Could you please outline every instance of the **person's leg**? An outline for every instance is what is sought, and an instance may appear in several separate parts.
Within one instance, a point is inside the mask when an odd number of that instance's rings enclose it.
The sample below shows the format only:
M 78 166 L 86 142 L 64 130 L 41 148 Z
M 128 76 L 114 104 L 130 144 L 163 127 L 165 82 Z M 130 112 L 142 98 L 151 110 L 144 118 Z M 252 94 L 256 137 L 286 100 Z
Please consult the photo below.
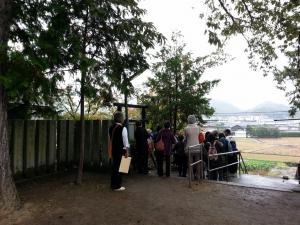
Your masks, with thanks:
M 157 168 L 157 164 L 156 159 L 153 153 L 153 151 L 150 155 L 150 157 L 153 163 L 155 168 Z
M 210 173 L 209 179 L 213 180 L 217 180 L 218 176 L 218 174 L 216 170 L 212 171 Z M 211 169 L 213 169 L 217 167 L 217 164 L 215 160 L 210 160 Z
M 186 177 L 188 165 L 188 159 L 186 155 L 183 155 L 182 158 L 182 176 L 185 177 Z
M 165 157 L 166 161 L 166 176 L 169 177 L 170 175 L 170 155 L 166 155 Z
M 161 151 L 156 151 L 157 168 L 157 172 L 158 176 L 163 176 L 163 152 Z
M 195 164 L 194 167 L 194 176 L 197 180 L 198 179 L 198 175 L 200 174 L 199 164 Z M 200 160 L 200 154 L 196 153 L 193 158 L 193 162 L 196 162 Z
M 139 146 L 137 154 L 137 159 L 138 173 L 143 173 L 143 153 L 141 149 L 140 148 Z
M 113 156 L 112 167 L 111 184 L 111 188 L 113 189 L 117 189 L 121 187 L 122 182 L 122 178 L 120 173 L 119 172 L 119 168 L 121 160 L 121 156 L 115 156 L 114 158 Z
M 143 172 L 144 174 L 148 174 L 148 152 L 146 149 L 143 156 Z
M 177 160 L 178 170 L 179 176 L 182 176 L 183 168 L 183 157 L 178 155 L 176 156 Z

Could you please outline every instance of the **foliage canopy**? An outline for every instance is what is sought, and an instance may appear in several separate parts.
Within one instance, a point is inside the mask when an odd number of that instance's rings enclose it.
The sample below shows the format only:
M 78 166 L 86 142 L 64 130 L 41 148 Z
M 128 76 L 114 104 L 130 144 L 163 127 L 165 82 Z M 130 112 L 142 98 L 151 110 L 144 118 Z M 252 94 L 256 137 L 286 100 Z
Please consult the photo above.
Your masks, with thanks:
M 189 114 L 195 114 L 201 122 L 203 115 L 212 115 L 214 111 L 212 107 L 209 106 L 209 100 L 206 96 L 213 87 L 216 86 L 219 80 L 206 81 L 202 81 L 201 77 L 206 69 L 213 67 L 224 62 L 225 58 L 218 53 L 214 53 L 210 55 L 202 57 L 193 57 L 190 52 L 185 52 L 185 44 L 181 42 L 181 33 L 174 33 L 170 44 L 164 45 L 155 57 L 156 62 L 153 64 L 152 69 L 155 77 L 149 79 L 146 83 L 148 91 L 144 93 L 141 99 L 142 102 L 149 105 L 148 117 L 153 125 L 162 124 L 164 120 L 168 120 L 174 124 L 174 130 L 176 130 L 178 122 L 178 129 L 183 128 Z
M 299 54 L 300 48 L 297 57 L 297 48 L 299 48 L 300 42 L 300 4 L 299 0 L 206 0 L 205 3 L 210 12 L 207 17 L 207 33 L 209 37 L 209 43 L 220 46 L 224 45 L 229 38 L 240 34 L 246 40 L 247 46 L 245 50 L 248 54 L 250 64 L 253 69 L 263 69 L 264 75 L 273 74 L 275 79 L 278 83 L 278 87 L 284 90 L 290 88 L 286 93 L 292 107 L 290 112 L 293 116 L 300 107 L 300 79 Z M 289 60 L 284 67 L 278 64 L 277 59 L 283 55 Z

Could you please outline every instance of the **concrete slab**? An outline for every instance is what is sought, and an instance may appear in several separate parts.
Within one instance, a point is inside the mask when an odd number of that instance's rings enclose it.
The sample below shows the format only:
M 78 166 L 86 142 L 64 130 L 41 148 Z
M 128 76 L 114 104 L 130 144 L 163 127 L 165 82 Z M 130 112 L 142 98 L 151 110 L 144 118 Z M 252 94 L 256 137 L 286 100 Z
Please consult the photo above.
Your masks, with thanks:
M 227 183 L 236 183 L 234 184 L 250 187 L 260 188 L 267 189 L 283 191 L 299 192 L 300 186 L 299 181 L 294 179 L 290 179 L 286 180 L 281 178 L 274 177 L 270 177 L 255 175 L 243 174 L 239 176 L 234 178 L 231 178 L 229 182 Z

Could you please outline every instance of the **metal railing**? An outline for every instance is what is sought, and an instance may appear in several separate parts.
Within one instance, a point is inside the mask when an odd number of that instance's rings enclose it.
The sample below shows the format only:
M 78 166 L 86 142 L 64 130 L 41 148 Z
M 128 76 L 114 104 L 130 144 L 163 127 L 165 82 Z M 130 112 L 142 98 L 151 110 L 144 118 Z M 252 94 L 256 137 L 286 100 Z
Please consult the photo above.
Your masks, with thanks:
M 241 169 L 244 169 L 243 170 L 243 172 L 247 174 L 248 172 L 244 161 L 240 151 L 234 151 L 232 152 L 220 153 L 208 155 L 208 159 L 207 166 L 208 177 L 210 177 L 210 172 L 218 170 L 239 164 L 238 165 L 239 176 L 241 173 Z M 235 162 L 227 164 L 222 166 L 216 167 L 212 169 L 210 169 L 210 158 L 217 156 L 227 155 L 231 155 L 232 154 L 237 154 L 238 156 L 238 160 Z M 241 164 L 242 164 L 243 168 L 241 168 Z
M 203 149 L 203 144 L 197 144 L 199 145 L 189 146 L 188 149 L 188 161 L 189 179 L 189 187 L 191 187 L 192 173 L 193 168 L 194 166 L 198 166 L 198 172 L 197 176 L 199 182 L 201 178 L 202 180 L 203 178 L 203 153 L 202 155 Z M 197 162 L 192 162 L 192 156 L 199 156 L 200 160 L 196 161 Z

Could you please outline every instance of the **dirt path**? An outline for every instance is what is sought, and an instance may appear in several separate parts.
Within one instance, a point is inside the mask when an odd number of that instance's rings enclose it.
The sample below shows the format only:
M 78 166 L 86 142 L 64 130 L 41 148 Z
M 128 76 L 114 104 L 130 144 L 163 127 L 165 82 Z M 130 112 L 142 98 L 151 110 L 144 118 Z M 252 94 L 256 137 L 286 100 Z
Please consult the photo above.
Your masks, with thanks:
M 227 224 L 233 225 L 238 224 L 249 225 L 267 224 L 300 225 L 300 194 L 240 187 L 208 183 L 194 184 L 192 189 L 189 189 L 187 180 L 182 178 L 161 178 L 153 176 L 133 176 L 124 178 L 124 184 L 128 189 L 124 192 L 114 192 L 109 189 L 109 175 L 85 174 L 85 180 L 83 186 L 77 186 L 72 183 L 73 176 L 21 185 L 19 189 L 24 205 L 23 209 L 13 214 L 7 215 L 0 214 L 0 225 L 90 225 L 107 224 L 112 225 L 137 224 L 146 225 L 150 224 L 181 225 L 196 225 L 203 224 L 210 225 Z

